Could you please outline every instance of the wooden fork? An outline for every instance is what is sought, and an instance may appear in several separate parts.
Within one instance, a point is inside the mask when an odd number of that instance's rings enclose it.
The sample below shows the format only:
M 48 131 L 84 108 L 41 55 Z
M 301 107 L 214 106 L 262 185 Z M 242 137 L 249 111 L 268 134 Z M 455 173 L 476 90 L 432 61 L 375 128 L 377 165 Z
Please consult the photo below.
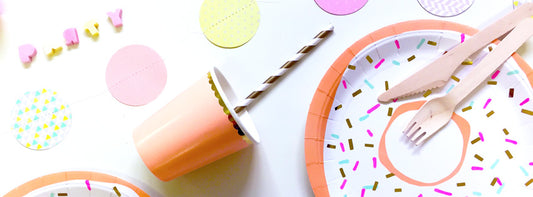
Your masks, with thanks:
M 504 62 L 526 41 L 533 35 L 533 18 L 528 17 L 520 22 L 504 39 L 501 43 L 496 46 L 494 50 L 487 55 L 464 79 L 445 96 L 432 99 L 425 103 L 415 115 L 408 125 L 404 132 L 409 139 L 418 146 L 441 129 L 445 125 L 449 122 L 457 104 L 459 103 Z

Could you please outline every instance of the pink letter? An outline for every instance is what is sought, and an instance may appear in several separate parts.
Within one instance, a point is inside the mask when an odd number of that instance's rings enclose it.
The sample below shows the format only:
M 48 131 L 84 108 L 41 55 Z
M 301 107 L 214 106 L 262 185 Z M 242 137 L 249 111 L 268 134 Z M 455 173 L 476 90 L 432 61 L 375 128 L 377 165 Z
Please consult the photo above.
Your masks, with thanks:
M 33 57 L 35 57 L 37 52 L 35 47 L 30 44 L 24 44 L 26 45 L 21 45 L 19 48 L 19 56 L 22 62 L 25 63 L 29 63 L 31 62 Z
M 74 28 L 69 28 L 64 31 L 63 35 L 65 39 L 66 45 L 69 46 L 76 44 L 79 44 L 79 40 L 77 30 Z
M 111 20 L 114 27 L 121 27 L 123 25 L 122 20 L 122 9 L 116 9 L 116 11 L 114 12 L 108 12 L 107 14 Z

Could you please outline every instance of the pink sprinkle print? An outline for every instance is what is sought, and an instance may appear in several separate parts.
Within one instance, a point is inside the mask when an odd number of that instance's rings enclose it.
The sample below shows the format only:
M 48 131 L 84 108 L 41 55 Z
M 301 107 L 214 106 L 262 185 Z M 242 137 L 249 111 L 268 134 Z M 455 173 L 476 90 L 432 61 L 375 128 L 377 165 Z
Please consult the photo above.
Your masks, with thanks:
M 342 82 L 345 89 L 347 89 L 347 85 L 345 80 L 342 81 Z
M 367 111 L 368 114 L 372 113 L 373 111 L 377 109 L 380 105 L 379 103 L 377 104 Z
M 483 167 L 472 166 L 472 168 L 470 169 L 475 170 L 482 171 L 483 169 Z
M 357 160 L 353 168 L 353 171 L 356 171 L 359 164 L 359 160 L 358 162 Z
M 462 44 L 465 40 L 465 35 L 463 32 L 461 35 L 461 42 Z
M 343 183 L 341 184 L 340 189 L 343 190 L 346 184 L 347 180 L 348 179 L 344 179 Z
M 398 98 L 394 99 L 393 98 L 393 102 L 397 102 L 398 100 Z
M 91 191 L 91 187 L 89 181 L 90 180 L 86 180 L 85 182 L 87 187 L 89 191 Z
M 373 137 L 373 133 L 368 129 L 367 128 L 367 132 L 370 137 Z
M 423 195 L 421 194 L 419 194 L 418 197 L 423 197 Z
M 481 141 L 484 142 L 484 138 L 482 133 L 480 132 L 479 131 L 479 136 Z
M 361 193 L 361 197 L 364 197 L 365 195 L 365 188 L 362 188 Z
M 342 152 L 345 152 L 345 148 L 343 143 L 341 142 L 340 141 L 340 145 Z
M 373 162 L 373 168 L 376 168 L 377 166 L 377 161 L 376 157 L 374 157 L 372 158 Z
M 435 188 L 434 191 L 441 194 L 449 196 L 452 196 L 452 193 L 448 192 Z
M 519 104 L 521 105 L 519 106 L 522 106 L 528 102 L 529 102 L 529 98 L 527 98 Z
M 498 70 L 492 75 L 491 79 L 495 79 L 498 75 L 500 72 L 500 70 Z
M 509 139 L 505 139 L 505 141 L 511 143 L 515 145 L 517 145 L 517 141 Z
M 497 183 L 501 186 L 502 186 L 502 182 L 501 181 L 497 176 L 496 180 L 497 178 Z
M 384 61 L 384 59 L 382 59 L 375 65 L 375 69 L 379 68 Z
M 530 162 L 529 165 L 532 166 L 533 166 L 533 162 Z
M 398 50 L 399 49 L 400 49 L 399 41 L 397 40 L 395 40 L 395 44 Z
M 486 102 L 483 108 L 483 109 L 487 109 L 486 108 L 491 101 L 491 98 L 489 98 Z

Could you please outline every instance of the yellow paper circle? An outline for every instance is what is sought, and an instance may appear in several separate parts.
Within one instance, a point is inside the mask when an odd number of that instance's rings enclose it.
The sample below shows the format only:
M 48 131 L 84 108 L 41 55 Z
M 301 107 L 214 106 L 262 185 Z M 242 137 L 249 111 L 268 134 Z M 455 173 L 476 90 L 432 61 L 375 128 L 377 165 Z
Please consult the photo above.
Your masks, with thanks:
M 260 16 L 258 7 L 255 0 L 205 0 L 202 5 L 200 11 L 200 24 L 203 32 L 207 39 L 214 44 L 220 47 L 227 48 L 235 48 L 241 46 L 250 40 L 255 34 L 258 28 Z

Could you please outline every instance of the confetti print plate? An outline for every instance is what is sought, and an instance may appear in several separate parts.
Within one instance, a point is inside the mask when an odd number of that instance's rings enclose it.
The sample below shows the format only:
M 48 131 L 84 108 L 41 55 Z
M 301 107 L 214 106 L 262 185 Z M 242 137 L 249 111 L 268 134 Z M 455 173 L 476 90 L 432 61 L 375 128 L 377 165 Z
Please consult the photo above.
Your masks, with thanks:
M 308 114 L 305 141 L 307 170 L 315 195 L 320 196 L 477 196 L 518 196 L 533 195 L 533 156 L 529 152 L 533 147 L 533 102 L 528 101 L 533 95 L 531 86 L 533 71 L 519 56 L 515 54 L 459 105 L 450 123 L 421 146 L 415 146 L 401 133 L 408 122 L 425 101 L 445 94 L 451 89 L 496 45 L 492 44 L 465 61 L 446 86 L 390 103 L 378 103 L 377 96 L 461 42 L 478 30 L 451 22 L 431 20 L 418 20 L 391 25 L 376 31 L 356 42 L 339 57 L 323 78 L 315 94 Z
M 150 196 L 149 194 L 129 182 L 114 176 L 102 173 L 86 171 L 70 171 L 46 175 L 25 183 L 4 195 L 7 196 L 30 196 L 49 197 L 72 196 L 80 197 L 87 196 L 107 196 L 111 197 L 122 196 L 132 197 L 141 196 Z

